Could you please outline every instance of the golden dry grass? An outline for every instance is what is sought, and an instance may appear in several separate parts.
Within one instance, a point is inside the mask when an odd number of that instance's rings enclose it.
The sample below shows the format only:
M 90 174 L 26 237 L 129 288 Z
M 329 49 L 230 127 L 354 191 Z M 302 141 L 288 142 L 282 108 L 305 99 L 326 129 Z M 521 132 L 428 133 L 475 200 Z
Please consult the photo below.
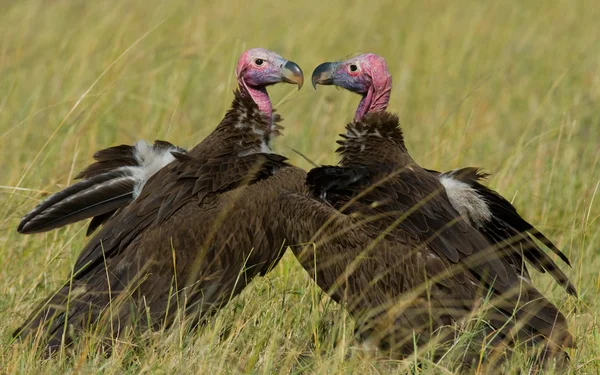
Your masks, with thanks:
M 111 145 L 160 138 L 188 148 L 203 139 L 220 120 L 232 99 L 234 63 L 244 49 L 258 46 L 272 49 L 302 66 L 307 77 L 317 64 L 371 51 L 386 57 L 395 79 L 390 110 L 400 113 L 410 152 L 424 166 L 443 170 L 463 166 L 480 166 L 493 173 L 490 184 L 515 203 L 520 212 L 558 244 L 573 261 L 573 268 L 567 271 L 580 290 L 580 299 L 568 298 L 548 276 L 535 277 L 536 285 L 566 313 L 580 349 L 572 351 L 571 373 L 592 374 L 600 373 L 600 275 L 600 198 L 598 194 L 600 179 L 600 8 L 592 1 L 406 1 L 235 1 L 56 1 L 0 1 L 0 288 L 1 372 L 8 373 L 332 373 L 388 373 L 410 369 L 411 361 L 398 363 L 369 357 L 355 347 L 351 319 L 312 284 L 289 253 L 271 274 L 255 282 L 211 321 L 211 325 L 189 336 L 178 330 L 151 335 L 145 346 L 132 349 L 126 342 L 108 359 L 95 355 L 85 356 L 86 344 L 76 358 L 39 361 L 27 345 L 11 344 L 10 332 L 26 317 L 34 303 L 62 283 L 85 241 L 82 224 L 44 234 L 25 236 L 16 234 L 18 219 L 40 200 L 45 192 L 56 192 L 70 183 L 74 174 L 89 162 L 94 151 Z M 291 86 L 273 87 L 270 95 L 285 118 L 286 134 L 275 147 L 297 165 L 310 169 L 309 164 L 284 146 L 294 147 L 319 163 L 335 163 L 335 137 L 351 118 L 358 98 L 349 93 L 324 87 L 315 93 L 308 85 L 297 94 Z M 424 373 L 451 373 L 453 363 L 425 364 Z M 508 371 L 514 371 L 524 364 L 516 357 Z

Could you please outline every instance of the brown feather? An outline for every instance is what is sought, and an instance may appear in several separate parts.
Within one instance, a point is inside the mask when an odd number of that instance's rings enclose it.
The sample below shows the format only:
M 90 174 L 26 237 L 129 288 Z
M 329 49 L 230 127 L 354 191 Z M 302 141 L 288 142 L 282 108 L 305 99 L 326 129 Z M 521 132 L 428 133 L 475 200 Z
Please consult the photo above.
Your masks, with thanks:
M 292 244 L 315 242 L 316 247 L 293 246 L 294 251 L 304 268 L 333 299 L 344 303 L 359 323 L 359 334 L 377 343 L 381 349 L 400 357 L 411 354 L 414 349 L 413 337 L 417 337 L 417 345 L 424 345 L 449 325 L 457 324 L 470 315 L 483 298 L 491 291 L 495 308 L 484 314 L 495 329 L 500 330 L 500 340 L 539 342 L 544 341 L 557 348 L 574 346 L 564 316 L 531 285 L 519 278 L 519 274 L 503 255 L 503 248 L 491 244 L 454 209 L 437 177 L 416 164 L 407 152 L 396 116 L 388 113 L 368 113 L 361 121 L 349 124 L 338 151 L 342 156 L 339 167 L 322 167 L 312 170 L 307 177 L 307 192 L 303 194 L 290 194 L 281 198 L 280 208 L 296 231 Z M 452 339 L 453 334 L 451 330 L 439 336 L 446 340 Z
M 577 296 L 577 290 L 564 273 L 531 237 L 532 236 L 538 240 L 545 246 L 554 252 L 563 261 L 570 266 L 570 262 L 566 255 L 562 252 L 545 236 L 520 216 L 515 207 L 497 192 L 482 184 L 481 180 L 489 175 L 476 168 L 464 168 L 440 174 L 435 171 L 427 171 L 439 177 L 447 176 L 468 185 L 484 200 L 492 215 L 490 219 L 477 228 L 490 242 L 503 246 L 506 258 L 519 274 L 529 278 L 529 273 L 525 264 L 525 260 L 538 271 L 543 273 L 547 271 L 558 283 L 564 287 L 569 294 Z
M 299 191 L 304 184 L 306 174 L 303 170 L 289 166 L 281 155 L 259 153 L 265 140 L 255 129 L 269 131 L 271 124 L 250 99 L 237 92 L 232 107 L 215 131 L 186 155 L 175 155 L 176 160 L 151 177 L 137 199 L 106 224 L 84 248 L 74 267 L 73 278 L 43 302 L 14 334 L 23 336 L 34 334 L 39 327 L 43 329 L 48 350 L 54 351 L 63 339 L 69 343 L 94 322 L 105 329 L 104 335 L 109 338 L 119 337 L 127 327 L 139 328 L 170 325 L 180 312 L 184 312 L 193 322 L 199 322 L 216 311 L 241 291 L 252 278 L 267 273 L 281 257 L 285 236 L 279 222 L 272 219 L 279 213 L 272 204 L 283 191 Z M 66 330 L 68 336 L 63 338 L 66 326 L 74 328 Z M 67 332 L 75 332 L 72 338 Z

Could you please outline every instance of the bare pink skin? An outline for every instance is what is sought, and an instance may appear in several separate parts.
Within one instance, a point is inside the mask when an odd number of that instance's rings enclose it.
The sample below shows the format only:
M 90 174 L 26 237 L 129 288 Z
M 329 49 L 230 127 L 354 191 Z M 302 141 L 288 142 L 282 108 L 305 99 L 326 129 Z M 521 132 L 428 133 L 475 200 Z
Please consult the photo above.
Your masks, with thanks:
M 281 82 L 281 67 L 288 61 L 276 53 L 262 48 L 256 48 L 245 51 L 240 57 L 236 69 L 236 74 L 240 90 L 244 93 L 250 95 L 261 111 L 265 113 L 270 118 L 273 112 L 272 105 L 266 87 L 273 84 Z
M 355 114 L 355 121 L 362 119 L 366 113 L 373 112 L 385 111 L 388 105 L 392 87 L 392 78 L 387 66 L 385 59 L 373 53 L 367 53 L 352 58 L 342 62 L 334 63 L 334 70 L 331 84 L 345 88 L 353 92 L 360 94 L 362 97 Z
M 363 61 L 362 66 L 363 72 L 371 77 L 371 84 L 366 94 L 360 102 L 355 115 L 355 120 L 360 120 L 366 113 L 373 112 L 382 112 L 386 110 L 389 102 L 392 86 L 392 78 L 387 66 L 385 59 L 375 54 L 370 53 L 361 56 Z

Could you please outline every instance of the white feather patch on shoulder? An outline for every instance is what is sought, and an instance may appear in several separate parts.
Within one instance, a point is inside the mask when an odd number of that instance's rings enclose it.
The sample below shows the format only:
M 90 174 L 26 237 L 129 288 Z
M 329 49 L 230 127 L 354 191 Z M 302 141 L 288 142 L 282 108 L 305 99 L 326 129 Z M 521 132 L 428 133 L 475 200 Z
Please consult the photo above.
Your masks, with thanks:
M 139 195 L 149 178 L 175 159 L 171 152 L 180 152 L 179 148 L 173 147 L 162 149 L 156 148 L 144 141 L 138 141 L 135 145 L 134 156 L 139 166 L 130 167 L 132 174 L 136 179 L 138 181 L 135 186 L 133 195 L 134 199 Z
M 451 203 L 454 208 L 473 225 L 482 226 L 492 218 L 492 214 L 485 200 L 470 186 L 463 182 L 446 175 L 441 175 L 439 179 L 444 187 Z

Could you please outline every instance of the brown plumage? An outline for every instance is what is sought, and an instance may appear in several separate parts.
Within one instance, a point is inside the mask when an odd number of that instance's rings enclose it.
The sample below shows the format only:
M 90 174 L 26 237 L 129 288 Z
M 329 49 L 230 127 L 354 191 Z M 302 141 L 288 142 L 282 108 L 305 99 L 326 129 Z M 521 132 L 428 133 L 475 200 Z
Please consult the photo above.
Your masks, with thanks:
M 385 112 L 366 114 L 363 119 L 349 124 L 338 151 L 342 157 L 339 167 L 320 167 L 309 172 L 307 179 L 310 192 L 306 195 L 294 193 L 285 194 L 280 200 L 281 210 L 296 230 L 291 243 L 316 242 L 315 248 L 295 246 L 294 251 L 303 266 L 323 290 L 329 293 L 334 300 L 344 303 L 359 323 L 358 330 L 362 337 L 396 356 L 403 357 L 413 352 L 415 346 L 425 345 L 439 332 L 443 342 L 453 337 L 453 330 L 446 328 L 465 319 L 490 291 L 494 308 L 483 313 L 499 336 L 494 343 L 522 341 L 546 342 L 547 354 L 573 345 L 564 316 L 527 281 L 518 275 L 504 257 L 453 208 L 439 180 L 416 164 L 406 150 L 396 116 Z
M 323 63 L 313 72 L 313 84 L 334 84 L 358 93 L 362 96 L 354 121 L 347 126 L 338 150 L 342 157 L 339 166 L 327 166 L 314 169 L 307 175 L 308 195 L 290 194 L 289 199 L 310 206 L 311 220 L 304 220 L 296 214 L 295 220 L 302 221 L 294 240 L 298 242 L 316 241 L 315 249 L 295 247 L 295 253 L 307 271 L 335 300 L 344 302 L 358 322 L 360 335 L 396 356 L 402 357 L 412 353 L 415 347 L 428 344 L 434 335 L 446 343 L 454 336 L 454 330 L 448 327 L 461 322 L 481 305 L 486 296 L 491 297 L 491 304 L 483 314 L 493 331 L 492 345 L 497 348 L 520 341 L 543 345 L 543 360 L 554 354 L 564 359 L 563 348 L 575 346 L 564 316 L 531 285 L 524 262 L 527 258 L 540 270 L 548 269 L 571 293 L 575 290 L 562 273 L 551 268 L 554 263 L 538 258 L 522 246 L 525 236 L 509 240 L 516 231 L 531 230 L 523 224 L 511 227 L 504 220 L 520 217 L 508 202 L 468 180 L 469 196 L 461 196 L 435 172 L 425 170 L 415 163 L 407 151 L 397 116 L 386 112 L 391 86 L 391 78 L 384 60 L 377 55 L 368 54 L 337 63 Z M 480 219 L 490 220 L 489 214 L 493 216 L 490 222 L 510 229 L 488 237 Z M 477 193 L 493 199 L 484 202 Z M 479 206 L 469 207 L 475 197 Z
M 497 192 L 480 183 L 486 175 L 479 172 L 477 168 L 462 168 L 443 173 L 428 169 L 442 184 L 454 209 L 458 211 L 467 221 L 499 249 L 503 248 L 503 254 L 516 272 L 529 280 L 529 272 L 526 265 L 528 263 L 541 273 L 547 272 L 570 294 L 576 296 L 577 292 L 575 287 L 554 261 L 530 236 L 534 237 L 570 266 L 568 258 L 544 235 L 520 216 L 515 207 Z M 385 111 L 388 105 L 392 86 L 392 78 L 385 61 L 381 56 L 369 53 L 342 62 L 324 63 L 315 69 L 311 79 L 316 89 L 316 84 L 341 86 L 362 96 L 354 120 L 359 120 L 367 113 Z
M 443 184 L 455 185 L 459 183 L 465 184 L 454 188 L 454 190 L 460 190 L 467 186 L 467 194 L 471 194 L 475 200 L 483 201 L 491 214 L 487 218 L 473 217 L 473 210 L 466 206 L 461 213 L 468 218 L 469 223 L 477 229 L 492 243 L 504 248 L 504 252 L 507 259 L 517 272 L 530 280 L 529 272 L 526 266 L 528 264 L 541 273 L 548 272 L 570 295 L 577 296 L 577 289 L 565 274 L 558 266 L 531 237 L 535 238 L 555 254 L 571 268 L 571 264 L 568 258 L 555 244 L 523 218 L 519 214 L 514 206 L 497 192 L 481 183 L 488 175 L 477 168 L 468 167 L 442 173 L 431 170 L 426 170 L 438 177 Z M 451 199 L 454 207 L 460 212 L 462 207 Z M 453 189 L 445 186 L 447 191 Z
M 269 142 L 279 127 L 271 121 L 270 104 L 259 79 L 253 78 L 253 65 L 237 72 L 241 91 L 236 92 L 232 106 L 216 129 L 201 143 L 185 154 L 174 152 L 174 160 L 151 177 L 135 200 L 105 224 L 84 248 L 75 265 L 72 276 L 60 289 L 44 301 L 14 334 L 24 336 L 43 331 L 46 348 L 52 352 L 63 343 L 67 344 L 96 322 L 103 338 L 118 337 L 130 328 L 137 329 L 170 325 L 180 311 L 196 323 L 211 314 L 237 294 L 256 276 L 265 274 L 277 263 L 283 252 L 284 234 L 273 217 L 277 212 L 274 203 L 283 191 L 300 189 L 304 185 L 305 171 L 288 165 L 284 157 L 269 152 Z M 244 63 L 253 64 L 255 58 L 272 65 L 266 73 L 267 84 L 292 80 L 301 85 L 301 70 L 269 50 L 249 50 L 241 56 L 238 68 Z

